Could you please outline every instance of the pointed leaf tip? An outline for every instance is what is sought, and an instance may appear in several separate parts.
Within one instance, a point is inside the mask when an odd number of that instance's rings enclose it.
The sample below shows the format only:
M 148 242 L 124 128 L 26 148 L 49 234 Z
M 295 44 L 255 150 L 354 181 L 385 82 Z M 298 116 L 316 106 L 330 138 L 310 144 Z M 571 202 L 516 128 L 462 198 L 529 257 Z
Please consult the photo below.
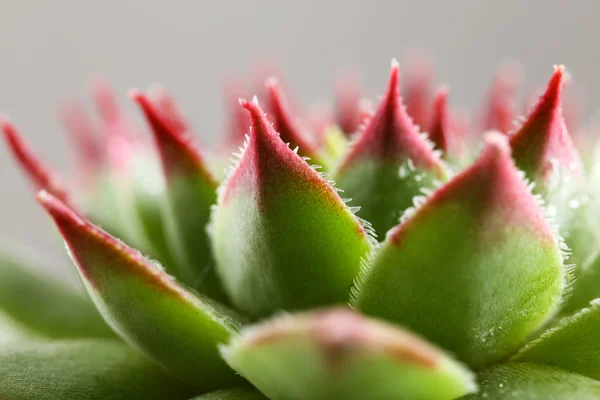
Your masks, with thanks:
M 97 78 L 90 83 L 90 91 L 96 107 L 100 115 L 105 122 L 113 122 L 120 119 L 122 117 L 122 113 L 117 103 L 116 97 L 113 90 L 107 80 L 103 78 Z
M 430 187 L 434 180 L 447 180 L 448 169 L 433 149 L 431 143 L 420 133 L 407 114 L 400 95 L 399 72 L 397 62 L 392 62 L 387 88 L 373 117 L 366 117 L 366 122 L 343 159 L 339 163 L 335 176 L 338 186 L 362 208 L 356 215 L 372 223 L 378 235 L 382 237 L 388 229 L 395 225 L 404 211 L 413 205 L 414 197 L 422 194 L 420 189 Z
M 420 400 L 449 399 L 473 392 L 476 387 L 472 373 L 438 349 L 411 333 L 393 326 L 366 318 L 348 309 L 329 309 L 302 314 L 286 315 L 246 329 L 221 351 L 229 364 L 238 371 L 270 398 L 296 400 L 307 399 L 405 399 Z M 288 367 L 283 373 L 280 367 L 283 363 Z
M 179 176 L 194 175 L 199 174 L 216 187 L 217 184 L 210 174 L 199 152 L 193 143 L 193 139 L 189 131 L 181 129 L 181 125 L 172 121 L 165 116 L 149 98 L 138 90 L 134 89 L 130 91 L 130 96 L 138 105 L 141 109 L 151 128 L 160 155 L 167 180 L 176 178 Z
M 397 61 L 392 61 L 391 68 L 386 91 L 375 113 L 363 130 L 343 161 L 339 169 L 343 169 L 358 158 L 389 159 L 401 162 L 410 158 L 417 167 L 435 170 L 438 175 L 443 175 L 442 166 L 439 160 L 420 135 L 417 127 L 413 124 L 402 103 L 402 99 L 400 95 L 400 88 L 399 67 Z
M 434 95 L 433 106 L 433 113 L 430 126 L 428 131 L 428 135 L 431 141 L 433 141 L 437 148 L 446 153 L 448 152 L 450 137 L 447 137 L 451 134 L 449 125 L 448 106 L 448 88 L 445 86 L 441 86 Z
M 178 132 L 191 132 L 191 126 L 183 114 L 179 106 L 173 97 L 162 85 L 154 84 L 149 89 L 150 97 L 158 110 L 160 111 L 164 119 L 170 123 Z
M 220 188 L 218 203 L 212 214 L 212 238 L 218 273 L 235 305 L 246 312 L 255 316 L 267 315 L 279 309 L 300 309 L 326 304 L 345 302 L 353 279 L 359 269 L 361 259 L 370 249 L 369 237 L 366 230 L 328 182 L 300 156 L 282 141 L 258 104 L 245 101 L 242 105 L 251 114 L 252 128 L 247 143 L 232 169 L 229 177 Z M 295 259 L 292 267 L 290 259 Z
M 162 114 L 149 98 L 142 93 L 134 92 L 132 96 L 142 110 L 152 130 L 161 158 L 167 185 L 164 213 L 169 222 L 166 226 L 168 244 L 177 260 L 176 265 L 170 266 L 178 278 L 200 292 L 220 301 L 227 301 L 214 272 L 214 264 L 206 231 L 210 213 L 210 207 L 216 203 L 216 191 L 218 184 L 211 174 L 200 153 L 194 145 L 190 131 L 180 130 L 181 126 Z
M 521 65 L 514 63 L 506 63 L 498 69 L 490 87 L 485 106 L 481 115 L 481 125 L 480 129 L 482 132 L 496 130 L 508 134 L 513 131 L 514 121 L 517 116 L 515 102 L 515 97 L 521 82 L 523 73 Z
M 59 112 L 60 118 L 71 139 L 77 157 L 77 161 L 82 171 L 81 180 L 88 179 L 90 174 L 95 174 L 101 168 L 103 160 L 102 148 L 96 136 L 96 130 L 83 107 L 79 102 L 72 101 L 61 105 Z
M 240 323 L 230 311 L 213 301 L 193 294 L 164 272 L 160 265 L 145 258 L 138 252 L 93 225 L 49 193 L 43 191 L 38 194 L 38 200 L 53 219 L 65 240 L 67 247 L 88 292 L 107 322 L 121 337 L 178 377 L 198 387 L 210 390 L 241 383 L 240 379 L 227 367 L 218 354 L 217 344 L 226 341 L 230 335 L 238 330 Z
M 288 104 L 287 100 L 284 96 L 282 87 L 279 81 L 276 77 L 269 77 L 265 83 L 267 99 L 270 111 L 270 115 L 273 119 L 273 125 L 284 143 L 289 143 L 291 148 L 299 147 L 299 155 L 310 157 L 313 162 L 326 167 L 326 165 L 321 158 L 315 144 L 307 136 L 303 125 L 296 115 L 294 115 Z
M 545 91 L 523 124 L 510 138 L 510 143 L 515 161 L 518 167 L 524 171 L 529 179 L 547 186 L 555 173 L 566 174 L 576 178 L 580 176 L 582 167 L 578 156 L 566 127 L 561 108 L 562 96 L 565 74 L 564 66 L 557 65 Z
M 477 161 L 436 191 L 400 224 L 389 231 L 384 243 L 354 291 L 353 303 L 363 312 L 402 324 L 452 352 L 461 360 L 476 368 L 500 359 L 514 351 L 555 313 L 565 289 L 566 274 L 559 242 L 530 189 L 522 179 L 511 158 L 507 138 L 498 132 L 487 136 L 485 148 Z
M 433 81 L 433 61 L 427 56 L 421 55 L 406 59 L 406 77 L 404 87 L 404 97 L 407 113 L 415 124 L 423 129 L 430 125 L 431 112 L 430 109 Z
M 345 73 L 337 78 L 335 86 L 335 119 L 337 124 L 345 135 L 349 137 L 358 131 L 361 121 L 361 111 L 360 107 L 361 97 L 361 92 L 360 81 L 356 75 L 349 73 Z
M 11 122 L 4 118 L 0 118 L 0 129 L 3 131 L 6 142 L 14 157 L 22 169 L 27 175 L 30 181 L 36 190 L 44 189 L 51 193 L 65 202 L 69 202 L 70 198 L 68 190 L 57 173 L 53 171 L 41 161 L 28 145 L 21 134 Z

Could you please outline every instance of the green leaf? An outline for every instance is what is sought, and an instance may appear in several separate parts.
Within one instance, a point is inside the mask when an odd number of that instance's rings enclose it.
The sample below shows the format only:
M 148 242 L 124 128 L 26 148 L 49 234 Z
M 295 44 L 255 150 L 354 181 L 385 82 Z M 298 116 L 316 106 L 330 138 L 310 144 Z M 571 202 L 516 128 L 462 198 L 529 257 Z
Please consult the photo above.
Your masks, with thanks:
M 500 365 L 484 371 L 479 376 L 480 389 L 478 393 L 461 398 L 461 400 L 501 400 L 508 399 L 531 400 L 564 400 L 568 399 L 587 400 L 600 399 L 600 382 L 554 367 L 523 363 L 525 364 L 514 364 Z
M 529 343 L 514 356 L 514 360 L 540 363 L 553 365 L 600 380 L 600 334 L 599 330 L 600 324 L 600 301 L 593 301 L 589 307 L 572 316 L 563 318 L 557 325 L 544 332 L 540 337 Z
M 572 290 L 563 306 L 562 312 L 565 315 L 573 314 L 588 306 L 590 302 L 600 296 L 600 252 L 588 261 L 576 266 L 576 279 L 573 285 Z
M 500 359 L 516 350 L 530 334 L 542 326 L 556 311 L 566 284 L 559 242 L 530 191 L 519 175 L 511 159 L 506 138 L 498 134 L 490 134 L 482 154 L 474 164 L 438 190 L 409 218 L 388 233 L 385 243 L 359 281 L 352 302 L 362 312 L 399 323 L 454 353 L 461 360 L 474 367 L 479 367 Z
M 0 251 L 0 311 L 5 317 L 34 334 L 50 338 L 99 337 L 114 337 L 114 333 L 105 323 L 90 300 L 83 294 L 57 280 L 52 279 L 47 272 L 38 267 L 34 267 L 32 261 L 26 261 L 16 255 L 17 250 L 13 244 L 10 250 L 5 246 Z
M 151 263 L 137 252 L 88 222 L 55 198 L 42 191 L 37 198 L 54 220 L 66 242 L 67 247 L 88 292 L 105 318 L 119 335 L 178 377 L 207 390 L 217 389 L 234 385 L 241 381 L 219 356 L 217 344 L 226 341 L 231 334 L 237 332 L 240 324 L 221 306 L 204 297 L 198 297 L 181 286 L 158 265 Z
M 25 342 L 13 343 L 9 346 L 0 346 L 0 398 L 14 400 L 137 400 L 187 399 L 196 392 L 192 389 L 120 342 L 111 340 L 78 339 L 69 341 L 43 342 Z
M 359 270 L 362 258 L 371 248 L 368 232 L 330 185 L 301 158 L 286 146 L 276 134 L 257 102 L 243 102 L 253 119 L 252 134 L 238 165 L 234 168 L 229 179 L 220 190 L 219 202 L 212 215 L 213 246 L 219 275 L 235 306 L 253 316 L 263 316 L 280 309 L 302 309 L 327 304 L 347 302 L 352 282 Z
M 268 400 L 268 398 L 255 389 L 250 387 L 241 388 L 229 389 L 221 390 L 209 393 L 196 397 L 189 400 Z
M 581 176 L 583 167 L 565 125 L 561 107 L 564 75 L 564 66 L 555 66 L 555 71 L 547 86 L 546 90 L 519 129 L 510 136 L 510 143 L 512 154 L 517 166 L 526 173 L 527 177 L 538 186 L 537 190 L 542 194 L 552 190 L 552 186 L 556 184 L 556 179 L 577 178 Z
M 245 330 L 221 351 L 228 363 L 271 399 L 282 400 L 328 399 L 351 400 L 366 399 L 449 400 L 474 391 L 476 387 L 472 373 L 437 349 L 413 334 L 396 327 L 368 319 L 350 310 L 340 308 L 278 317 L 270 321 Z
M 170 246 L 179 256 L 181 267 L 174 270 L 177 277 L 202 293 L 221 301 L 225 300 L 224 292 L 216 276 L 206 227 L 210 217 L 210 208 L 216 201 L 216 191 L 218 184 L 212 176 L 199 153 L 192 145 L 189 131 L 182 131 L 181 127 L 171 122 L 167 115 L 162 115 L 153 103 L 144 95 L 135 91 L 132 96 L 142 109 L 154 133 L 155 141 L 161 157 L 164 176 L 167 186 L 166 194 L 168 206 Z
M 432 149 L 432 145 L 423 138 L 407 114 L 401 100 L 400 93 L 398 63 L 393 61 L 387 90 L 375 114 L 358 134 L 345 156 L 341 161 L 334 176 L 338 186 L 344 190 L 344 195 L 353 199 L 353 203 L 361 207 L 357 215 L 371 223 L 378 235 L 383 236 L 391 228 L 397 224 L 400 217 L 405 210 L 413 205 L 413 198 L 421 193 L 422 189 L 431 188 L 435 180 L 447 180 L 447 169 L 438 156 Z

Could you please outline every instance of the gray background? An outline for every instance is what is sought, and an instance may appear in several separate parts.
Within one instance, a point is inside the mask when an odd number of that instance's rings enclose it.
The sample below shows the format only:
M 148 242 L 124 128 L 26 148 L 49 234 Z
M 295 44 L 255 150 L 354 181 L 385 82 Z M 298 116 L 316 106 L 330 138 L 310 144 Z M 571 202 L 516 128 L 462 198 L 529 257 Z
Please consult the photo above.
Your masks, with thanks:
M 520 60 L 526 68 L 527 90 L 547 81 L 554 63 L 564 63 L 585 92 L 589 105 L 600 103 L 598 0 L 537 0 L 507 1 L 463 0 L 364 1 L 356 0 L 248 1 L 52 0 L 0 0 L 0 109 L 13 119 L 47 161 L 66 174 L 69 166 L 68 147 L 56 117 L 57 101 L 69 96 L 83 96 L 87 79 L 100 73 L 106 76 L 123 95 L 129 87 L 145 87 L 152 82 L 161 82 L 175 94 L 201 135 L 210 143 L 222 126 L 221 80 L 227 73 L 247 73 L 262 54 L 274 57 L 285 72 L 286 80 L 297 98 L 305 101 L 331 98 L 332 78 L 341 67 L 353 67 L 362 75 L 367 94 L 375 97 L 382 89 L 392 56 L 402 58 L 408 49 L 427 48 L 435 55 L 438 80 L 450 83 L 452 103 L 472 107 L 480 99 L 498 64 L 507 59 Z M 1 183 L 0 234 L 27 243 L 47 256 L 50 261 L 63 265 L 62 247 L 46 217 L 34 202 L 30 189 L 2 146 L 0 150 L 0 179 Z M 587 114 L 594 110 L 588 105 Z

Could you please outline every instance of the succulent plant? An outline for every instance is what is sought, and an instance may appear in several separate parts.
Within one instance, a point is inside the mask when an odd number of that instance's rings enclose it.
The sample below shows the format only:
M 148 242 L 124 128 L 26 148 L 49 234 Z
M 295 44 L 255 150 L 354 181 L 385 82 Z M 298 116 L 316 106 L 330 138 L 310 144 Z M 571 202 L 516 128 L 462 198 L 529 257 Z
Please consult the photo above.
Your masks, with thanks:
M 448 88 L 433 89 L 428 68 L 408 72 L 403 100 L 398 62 L 393 61 L 386 90 L 376 108 L 368 106 L 353 80 L 339 81 L 335 112 L 304 113 L 297 103 L 287 99 L 285 86 L 272 77 L 259 90 L 262 99 L 233 101 L 243 90 L 234 86 L 228 89 L 229 123 L 224 140 L 209 157 L 198 149 L 191 125 L 165 89 L 129 93 L 147 121 L 154 144 L 136 132 L 103 82 L 92 89 L 102 122 L 96 127 L 76 104 L 64 110 L 63 119 L 78 154 L 77 175 L 70 189 L 28 146 L 11 122 L 0 122 L 9 148 L 33 185 L 38 201 L 57 227 L 87 295 L 41 273 L 14 245 L 0 252 L 0 399 L 198 399 L 241 400 L 370 399 L 379 400 L 524 399 L 600 399 L 600 248 L 597 234 L 598 170 L 588 148 L 582 161 L 567 130 L 562 108 L 565 68 L 557 66 L 543 94 L 514 128 L 516 81 L 510 70 L 501 69 L 472 124 L 448 106 Z M 234 148 L 238 147 L 225 174 L 218 171 Z M 577 130 L 575 142 L 589 144 Z

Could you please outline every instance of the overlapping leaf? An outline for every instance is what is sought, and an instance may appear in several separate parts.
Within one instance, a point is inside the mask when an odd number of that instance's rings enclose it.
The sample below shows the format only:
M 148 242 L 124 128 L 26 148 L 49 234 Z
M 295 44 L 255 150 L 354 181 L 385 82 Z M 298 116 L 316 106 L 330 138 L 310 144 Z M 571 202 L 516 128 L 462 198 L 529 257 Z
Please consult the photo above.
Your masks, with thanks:
M 270 398 L 280 400 L 302 400 L 310 398 L 316 400 L 393 399 L 404 400 L 450 400 L 476 390 L 472 375 L 468 370 L 428 343 L 406 331 L 378 322 L 369 320 L 349 310 L 335 309 L 280 317 L 255 327 L 248 328 L 222 351 L 228 363 Z

